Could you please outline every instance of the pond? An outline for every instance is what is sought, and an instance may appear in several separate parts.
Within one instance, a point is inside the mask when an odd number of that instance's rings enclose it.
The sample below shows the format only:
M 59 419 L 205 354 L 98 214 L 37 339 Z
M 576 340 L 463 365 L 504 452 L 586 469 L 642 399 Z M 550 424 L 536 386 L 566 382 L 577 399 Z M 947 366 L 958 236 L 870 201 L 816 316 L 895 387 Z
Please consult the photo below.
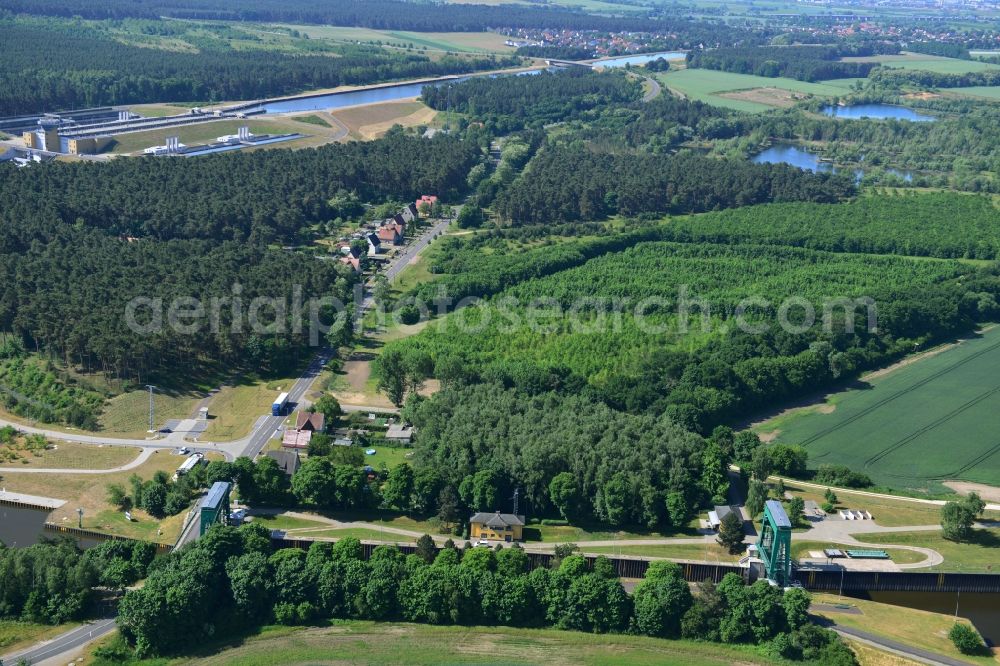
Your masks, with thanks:
M 821 110 L 827 116 L 850 119 L 889 119 L 906 120 L 914 122 L 932 122 L 936 120 L 935 116 L 924 114 L 905 107 L 885 104 L 859 104 L 846 106 L 827 106 Z
M 637 66 L 642 65 L 660 58 L 667 60 L 677 60 L 686 58 L 686 53 L 682 52 L 661 52 L 657 53 L 642 54 L 614 57 L 596 61 L 592 65 L 609 68 L 622 67 L 629 65 Z
M 817 155 L 790 144 L 776 144 L 751 158 L 752 162 L 758 164 L 773 164 L 782 163 L 791 165 L 804 170 L 815 172 L 836 172 L 835 167 L 830 163 L 821 161 Z
M 762 164 L 767 163 L 771 164 L 784 163 L 808 171 L 826 173 L 835 173 L 840 170 L 829 162 L 823 161 L 815 154 L 791 144 L 776 144 L 751 158 L 753 163 Z M 912 182 L 913 176 L 912 172 L 888 168 L 886 172 L 897 176 L 906 182 Z M 864 175 L 864 170 L 855 168 L 854 173 L 856 182 L 860 182 Z

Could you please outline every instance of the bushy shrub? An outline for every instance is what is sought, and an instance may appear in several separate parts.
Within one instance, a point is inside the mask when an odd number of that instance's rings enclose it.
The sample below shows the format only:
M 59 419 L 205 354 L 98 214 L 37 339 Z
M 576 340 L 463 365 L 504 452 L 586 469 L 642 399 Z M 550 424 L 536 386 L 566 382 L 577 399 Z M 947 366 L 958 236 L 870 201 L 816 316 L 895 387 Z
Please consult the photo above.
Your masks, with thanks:
M 981 638 L 974 628 L 966 624 L 959 623 L 955 623 L 949 633 L 949 637 L 962 654 L 972 655 L 981 653 L 985 648 Z

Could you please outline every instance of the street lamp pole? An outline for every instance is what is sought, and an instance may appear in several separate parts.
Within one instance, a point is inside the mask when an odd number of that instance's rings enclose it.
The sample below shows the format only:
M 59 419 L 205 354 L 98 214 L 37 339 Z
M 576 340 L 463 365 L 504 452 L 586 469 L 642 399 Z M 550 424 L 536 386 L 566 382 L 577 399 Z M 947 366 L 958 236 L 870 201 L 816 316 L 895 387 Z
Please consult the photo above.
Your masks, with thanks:
M 145 385 L 149 393 L 149 429 L 148 431 L 150 434 L 155 433 L 154 420 L 154 389 L 157 388 L 153 385 Z

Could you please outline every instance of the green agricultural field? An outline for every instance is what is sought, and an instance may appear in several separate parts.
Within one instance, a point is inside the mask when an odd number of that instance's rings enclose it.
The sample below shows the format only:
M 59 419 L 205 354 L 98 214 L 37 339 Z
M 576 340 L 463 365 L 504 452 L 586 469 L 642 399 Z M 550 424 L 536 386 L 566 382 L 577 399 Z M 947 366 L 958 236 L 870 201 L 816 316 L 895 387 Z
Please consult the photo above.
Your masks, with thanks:
M 619 3 L 612 0 L 607 1 L 599 0 L 546 0 L 545 4 L 555 6 L 584 11 L 590 13 L 608 13 L 617 15 L 642 12 L 647 8 L 640 3 Z M 479 4 L 496 6 L 508 4 L 517 5 L 530 5 L 533 0 L 446 0 L 454 4 Z
M 995 69 L 999 66 L 976 60 L 965 60 L 912 53 L 904 53 L 899 55 L 887 55 L 871 57 L 857 57 L 843 58 L 844 61 L 867 62 L 878 62 L 887 67 L 915 70 L 923 70 L 942 73 L 955 74 L 984 71 L 990 69 Z
M 963 87 L 947 89 L 946 93 L 955 94 L 959 94 L 974 97 L 986 99 L 994 101 L 1000 101 L 1000 86 L 974 86 L 972 87 Z
M 363 28 L 332 26 L 292 25 L 282 25 L 279 27 L 296 30 L 312 39 L 327 40 L 333 42 L 380 42 L 387 45 L 402 47 L 426 48 L 430 50 L 476 53 L 493 52 L 513 52 L 513 48 L 505 46 L 506 37 L 497 33 L 485 32 L 444 32 L 432 33 L 397 31 L 386 31 Z
M 1000 360 L 1000 328 L 993 328 L 983 335 L 927 357 L 833 397 L 826 409 L 812 410 L 780 420 L 776 442 L 803 445 L 809 452 L 810 465 L 841 464 L 866 473 L 879 485 L 904 489 L 943 492 L 942 480 L 958 479 L 995 485 L 1000 477 L 1000 448 L 996 434 L 1000 426 L 1000 414 L 996 407 L 1000 392 L 1000 379 L 995 370 Z M 763 424 L 758 431 L 773 431 L 775 424 Z
M 717 106 L 752 112 L 759 112 L 782 106 L 787 106 L 787 96 L 761 94 L 745 99 L 732 99 L 721 95 L 738 91 L 784 91 L 801 95 L 828 97 L 843 95 L 854 79 L 841 79 L 831 83 L 810 83 L 782 77 L 773 78 L 703 69 L 683 69 L 655 75 L 657 79 L 669 88 L 682 93 L 689 98 Z

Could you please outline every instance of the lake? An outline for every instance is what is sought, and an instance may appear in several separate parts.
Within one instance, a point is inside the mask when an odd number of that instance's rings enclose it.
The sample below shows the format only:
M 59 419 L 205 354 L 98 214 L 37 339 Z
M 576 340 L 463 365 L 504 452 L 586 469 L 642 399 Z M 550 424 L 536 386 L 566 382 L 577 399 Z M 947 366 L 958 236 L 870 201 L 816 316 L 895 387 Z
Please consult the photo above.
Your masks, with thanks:
M 774 164 L 781 163 L 788 164 L 807 171 L 826 173 L 835 173 L 839 171 L 834 165 L 828 162 L 821 161 L 818 155 L 800 148 L 791 144 L 776 144 L 753 157 L 751 162 L 759 164 L 768 163 Z M 887 172 L 900 177 L 906 182 L 912 182 L 913 176 L 911 172 L 888 168 Z M 855 168 L 854 172 L 856 181 L 860 182 L 864 175 L 864 170 Z
M 594 62 L 593 65 L 608 68 L 623 67 L 629 65 L 637 66 L 642 65 L 660 58 L 668 60 L 677 60 L 686 58 L 686 53 L 682 52 L 658 52 L 660 53 L 640 54 L 608 58 Z
M 827 106 L 821 110 L 827 116 L 850 119 L 889 119 L 906 120 L 914 122 L 932 122 L 936 120 L 935 116 L 920 113 L 906 107 L 884 104 L 859 104 L 846 106 Z

